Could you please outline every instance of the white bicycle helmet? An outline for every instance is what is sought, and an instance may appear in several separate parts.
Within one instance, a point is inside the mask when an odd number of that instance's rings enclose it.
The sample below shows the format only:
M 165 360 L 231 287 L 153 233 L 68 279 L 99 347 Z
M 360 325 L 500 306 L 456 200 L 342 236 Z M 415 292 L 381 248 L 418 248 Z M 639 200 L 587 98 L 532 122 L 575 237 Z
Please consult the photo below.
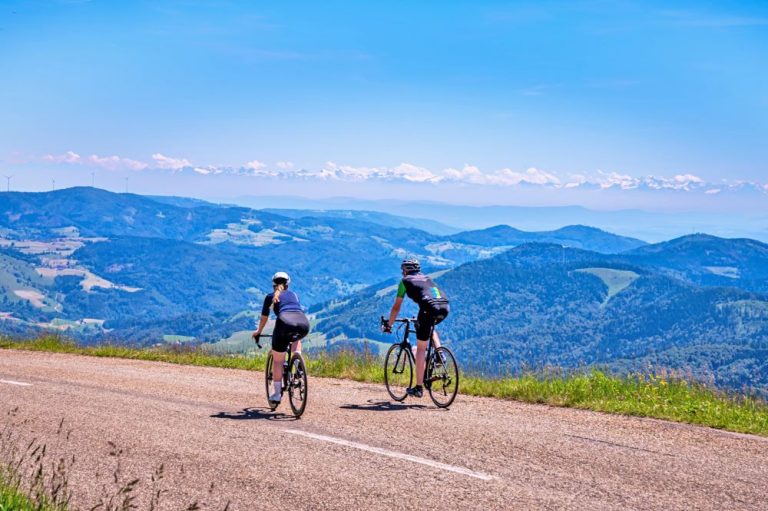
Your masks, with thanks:
M 277 283 L 278 280 L 284 280 L 286 284 L 290 283 L 290 276 L 285 272 L 278 272 L 273 275 L 272 280 L 273 283 Z

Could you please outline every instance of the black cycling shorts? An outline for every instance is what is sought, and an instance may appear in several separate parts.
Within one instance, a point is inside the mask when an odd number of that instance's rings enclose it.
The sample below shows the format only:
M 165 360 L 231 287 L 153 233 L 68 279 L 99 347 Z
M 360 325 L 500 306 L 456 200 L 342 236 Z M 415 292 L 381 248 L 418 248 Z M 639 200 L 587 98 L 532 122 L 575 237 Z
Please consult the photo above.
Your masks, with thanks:
M 450 311 L 449 305 L 446 303 L 440 303 L 442 304 L 426 305 L 421 307 L 417 316 L 416 329 L 416 334 L 417 340 L 423 341 L 428 340 L 433 328 L 447 317 Z
M 292 311 L 279 314 L 273 331 L 272 342 L 272 349 L 277 352 L 286 352 L 289 344 L 293 341 L 303 339 L 309 332 L 310 326 L 307 318 L 303 312 Z

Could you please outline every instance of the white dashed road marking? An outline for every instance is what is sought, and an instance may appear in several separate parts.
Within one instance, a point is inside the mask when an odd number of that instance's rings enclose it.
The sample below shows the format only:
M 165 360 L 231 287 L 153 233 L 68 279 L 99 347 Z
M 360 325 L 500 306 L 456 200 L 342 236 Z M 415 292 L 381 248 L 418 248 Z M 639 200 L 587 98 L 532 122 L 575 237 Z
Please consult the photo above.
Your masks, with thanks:
M 9 380 L 4 380 L 0 379 L 0 383 L 5 384 L 21 386 L 32 386 L 32 384 L 31 383 L 21 382 Z
M 432 460 L 402 453 L 333 437 L 296 430 L 289 429 L 285 432 L 296 435 L 345 446 L 370 452 L 385 456 L 404 460 L 429 466 L 435 468 L 456 473 L 483 480 L 488 481 L 495 479 L 493 476 L 465 468 L 442 463 Z

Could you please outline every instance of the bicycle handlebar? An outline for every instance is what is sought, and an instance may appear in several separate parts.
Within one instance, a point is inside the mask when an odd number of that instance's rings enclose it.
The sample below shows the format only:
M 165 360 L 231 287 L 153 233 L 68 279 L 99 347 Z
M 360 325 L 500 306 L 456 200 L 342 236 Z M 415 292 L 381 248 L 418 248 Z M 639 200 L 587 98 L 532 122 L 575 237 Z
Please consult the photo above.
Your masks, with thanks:
M 416 318 L 398 318 L 394 320 L 394 323 L 401 323 L 406 324 L 411 323 L 416 321 Z M 380 318 L 380 325 L 383 327 L 389 327 L 389 329 L 384 331 L 391 332 L 391 326 L 386 318 L 382 315 Z
M 398 318 L 393 322 L 398 323 L 404 323 L 413 322 L 417 319 L 415 318 Z M 382 314 L 381 318 L 381 322 L 384 323 L 388 321 Z
M 262 337 L 273 337 L 273 335 L 271 334 L 260 334 L 257 340 L 257 338 L 255 335 L 251 335 L 254 340 L 256 344 L 259 349 L 262 349 L 262 347 L 259 341 L 258 339 Z

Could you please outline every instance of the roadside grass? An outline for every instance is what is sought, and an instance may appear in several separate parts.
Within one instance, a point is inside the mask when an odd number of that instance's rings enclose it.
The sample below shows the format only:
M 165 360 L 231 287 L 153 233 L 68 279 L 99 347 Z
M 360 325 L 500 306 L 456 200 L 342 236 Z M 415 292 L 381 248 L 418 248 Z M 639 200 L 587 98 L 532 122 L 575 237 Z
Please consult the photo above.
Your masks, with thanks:
M 768 436 L 768 402 L 754 397 L 728 394 L 696 382 L 666 375 L 640 374 L 613 376 L 598 369 L 583 373 L 546 376 L 532 374 L 523 376 L 493 379 L 462 374 L 460 392 L 466 395 L 479 396 L 642 417 L 648 417 L 717 428 L 736 432 Z M 176 364 L 252 370 L 263 370 L 266 355 L 260 352 L 254 356 L 216 355 L 192 347 L 175 346 L 141 349 L 112 345 L 104 345 L 89 347 L 79 346 L 55 336 L 49 336 L 27 341 L 0 338 L 0 348 L 69 353 L 95 356 L 167 362 Z M 377 383 L 383 383 L 383 371 L 381 359 L 369 353 L 340 352 L 331 354 L 320 353 L 309 356 L 308 369 L 312 376 L 338 378 Z
M 0 479 L 0 511 L 54 511 L 54 508 L 44 505 L 39 505 L 34 503 L 24 494 L 17 488 L 11 485 L 7 484 L 4 480 Z M 60 511 L 65 508 L 59 508 Z
M 53 460 L 46 445 L 38 443 L 36 439 L 20 443 L 17 430 L 25 424 L 14 420 L 18 409 L 12 409 L 3 419 L 0 434 L 0 511 L 66 511 L 69 507 L 70 496 L 67 473 L 70 463 L 64 459 Z

